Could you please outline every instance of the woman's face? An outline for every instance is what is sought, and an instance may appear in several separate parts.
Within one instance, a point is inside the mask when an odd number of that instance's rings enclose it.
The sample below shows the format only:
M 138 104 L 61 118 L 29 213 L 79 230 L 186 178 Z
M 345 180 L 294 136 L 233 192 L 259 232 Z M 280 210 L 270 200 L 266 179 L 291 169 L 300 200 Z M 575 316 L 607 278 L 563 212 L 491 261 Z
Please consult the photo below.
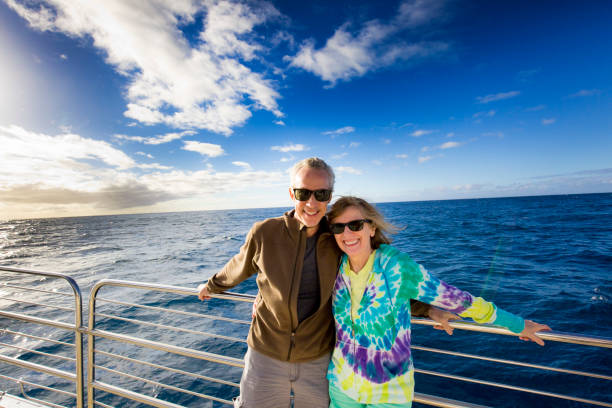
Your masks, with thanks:
M 361 259 L 367 258 L 372 251 L 371 240 L 375 232 L 375 228 L 369 223 L 364 223 L 361 231 L 351 231 L 347 225 L 342 233 L 334 235 L 337 243 L 341 250 L 345 252 L 350 258 Z M 337 217 L 330 222 L 333 223 L 347 223 L 356 220 L 360 220 L 365 218 L 360 209 L 352 205 Z

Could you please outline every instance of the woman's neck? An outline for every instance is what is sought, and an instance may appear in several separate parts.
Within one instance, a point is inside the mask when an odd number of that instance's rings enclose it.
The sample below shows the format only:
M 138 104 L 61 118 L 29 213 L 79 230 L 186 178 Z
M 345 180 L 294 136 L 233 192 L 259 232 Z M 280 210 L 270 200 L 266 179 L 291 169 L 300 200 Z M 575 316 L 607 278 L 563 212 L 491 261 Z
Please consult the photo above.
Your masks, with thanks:
M 353 257 L 349 256 L 349 263 L 352 271 L 358 274 L 363 268 L 366 264 L 369 258 L 369 257 L 373 251 L 373 248 L 368 254 L 360 256 L 357 256 Z

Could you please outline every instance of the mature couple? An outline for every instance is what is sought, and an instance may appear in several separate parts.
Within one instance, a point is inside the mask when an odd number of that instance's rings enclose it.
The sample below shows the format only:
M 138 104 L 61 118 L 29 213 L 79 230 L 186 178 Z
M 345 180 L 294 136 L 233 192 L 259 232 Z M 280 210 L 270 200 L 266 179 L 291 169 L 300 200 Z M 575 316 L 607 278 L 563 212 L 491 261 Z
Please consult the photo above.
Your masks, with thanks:
M 248 348 L 236 407 L 265 408 L 290 407 L 290 394 L 294 394 L 294 408 L 315 407 L 410 407 L 414 388 L 413 369 L 410 348 L 410 315 L 430 317 L 450 334 L 452 329 L 447 322 L 458 314 L 482 322 L 504 326 L 519 335 L 521 339 L 544 343 L 535 333 L 548 327 L 515 316 L 482 299 L 440 281 L 406 255 L 391 246 L 385 234 L 393 228 L 372 205 L 357 197 L 342 197 L 333 204 L 329 216 L 325 216 L 334 186 L 334 174 L 330 166 L 317 157 L 297 162 L 292 168 L 290 194 L 295 208 L 282 216 L 254 223 L 239 253 L 205 284 L 199 286 L 199 299 L 230 289 L 256 273 L 259 291 L 248 339 Z

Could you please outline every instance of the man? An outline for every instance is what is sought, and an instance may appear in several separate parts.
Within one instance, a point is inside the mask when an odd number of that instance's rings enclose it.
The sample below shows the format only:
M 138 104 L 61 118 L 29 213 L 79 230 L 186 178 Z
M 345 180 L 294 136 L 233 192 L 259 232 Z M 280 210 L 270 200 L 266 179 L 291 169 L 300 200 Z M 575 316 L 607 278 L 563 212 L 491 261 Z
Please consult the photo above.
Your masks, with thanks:
M 200 300 L 208 299 L 211 293 L 227 291 L 256 273 L 259 291 L 252 323 L 247 340 L 248 348 L 245 358 L 245 366 L 240 384 L 240 395 L 235 401 L 235 407 L 253 408 L 270 407 L 288 407 L 293 392 L 295 408 L 314 407 L 327 408 L 329 404 L 328 385 L 326 374 L 334 341 L 333 317 L 331 312 L 332 292 L 341 254 L 328 227 L 325 217 L 327 206 L 331 199 L 334 182 L 334 174 L 330 166 L 318 158 L 308 158 L 297 163 L 292 167 L 289 193 L 295 208 L 280 217 L 268 219 L 254 224 L 238 254 L 231 259 L 220 272 L 198 287 Z M 452 314 L 444 312 L 444 314 L 432 315 L 447 331 L 451 330 L 448 321 Z M 413 305 L 413 315 L 426 316 L 431 310 L 425 304 L 417 303 Z

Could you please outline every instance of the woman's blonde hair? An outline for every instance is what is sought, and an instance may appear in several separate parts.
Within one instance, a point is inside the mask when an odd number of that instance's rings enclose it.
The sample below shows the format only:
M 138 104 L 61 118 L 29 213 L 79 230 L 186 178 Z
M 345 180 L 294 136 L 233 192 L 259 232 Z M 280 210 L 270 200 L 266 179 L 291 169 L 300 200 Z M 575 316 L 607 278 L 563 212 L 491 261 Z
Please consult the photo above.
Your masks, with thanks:
M 374 206 L 363 199 L 352 196 L 344 196 L 335 201 L 327 215 L 329 222 L 333 223 L 335 219 L 341 215 L 348 207 L 355 207 L 360 210 L 364 218 L 372 221 L 372 227 L 376 228 L 375 230 L 375 234 L 371 241 L 371 245 L 373 249 L 377 249 L 382 244 L 389 244 L 392 240 L 385 235 L 394 233 L 398 231 L 397 227 L 385 221 L 383 216 Z

